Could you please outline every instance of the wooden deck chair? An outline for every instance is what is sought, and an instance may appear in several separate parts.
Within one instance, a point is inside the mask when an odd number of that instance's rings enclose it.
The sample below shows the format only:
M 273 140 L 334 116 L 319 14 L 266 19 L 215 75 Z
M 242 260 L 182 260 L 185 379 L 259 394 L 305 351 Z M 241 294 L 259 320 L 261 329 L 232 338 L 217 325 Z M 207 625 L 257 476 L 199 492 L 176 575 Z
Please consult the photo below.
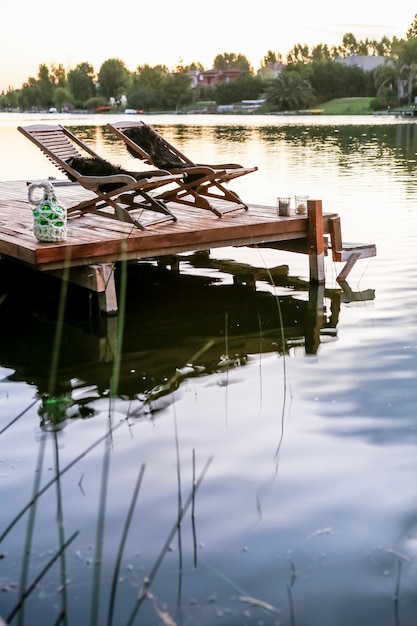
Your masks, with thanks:
M 150 126 L 140 121 L 120 121 L 107 124 L 108 128 L 124 141 L 128 150 L 133 157 L 138 158 L 150 165 L 169 171 L 174 174 L 183 173 L 182 190 L 174 199 L 184 204 L 210 210 L 220 217 L 224 214 L 241 209 L 247 210 L 247 206 L 237 194 L 224 186 L 233 179 L 251 172 L 257 171 L 257 167 L 246 168 L 236 164 L 223 164 L 219 165 L 197 164 L 193 162 L 165 140 Z M 167 198 L 173 197 L 168 194 Z
M 147 226 L 169 221 L 176 221 L 176 218 L 168 208 L 160 193 L 153 193 L 154 191 L 172 184 L 178 188 L 178 182 L 182 177 L 161 170 L 137 173 L 127 172 L 103 159 L 81 140 L 61 125 L 38 124 L 24 127 L 19 126 L 18 130 L 38 147 L 56 167 L 72 181 L 78 183 L 87 190 L 94 192 L 95 197 L 81 202 L 67 209 L 69 217 L 89 213 L 130 222 L 142 230 Z M 143 223 L 131 211 L 140 210 L 140 216 L 144 218 Z M 91 166 L 94 172 L 91 176 Z

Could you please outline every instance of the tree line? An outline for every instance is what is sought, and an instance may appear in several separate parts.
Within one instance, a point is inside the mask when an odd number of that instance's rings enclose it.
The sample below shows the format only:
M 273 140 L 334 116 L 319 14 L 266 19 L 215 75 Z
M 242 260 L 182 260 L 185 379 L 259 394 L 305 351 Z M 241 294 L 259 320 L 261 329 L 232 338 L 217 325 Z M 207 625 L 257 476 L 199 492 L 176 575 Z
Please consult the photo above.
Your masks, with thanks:
M 67 72 L 62 65 L 39 64 L 37 77 L 31 77 L 18 89 L 10 88 L 0 95 L 0 109 L 27 111 L 49 110 L 52 106 L 59 111 L 69 109 L 94 110 L 104 105 L 121 111 L 127 108 L 149 112 L 162 111 L 184 111 L 202 108 L 208 104 L 225 105 L 238 103 L 244 100 L 263 100 L 264 111 L 298 110 L 314 107 L 335 98 L 348 97 L 371 97 L 373 109 L 383 109 L 411 103 L 416 94 L 417 74 L 417 13 L 404 39 L 382 37 L 380 41 L 367 39 L 359 40 L 351 33 L 345 33 L 339 46 L 295 44 L 284 59 L 280 53 L 269 50 L 261 61 L 259 70 L 256 74 L 245 55 L 231 52 L 219 53 L 213 60 L 213 68 L 221 70 L 236 68 L 242 72 L 235 81 L 206 86 L 192 84 L 191 74 L 205 69 L 199 62 L 184 66 L 181 61 L 172 71 L 163 65 L 140 65 L 131 73 L 120 58 L 105 59 L 97 73 L 89 62 L 83 62 Z M 342 64 L 340 61 L 353 55 L 384 56 L 384 62 L 373 71 L 365 71 L 360 66 Z M 273 68 L 280 70 L 274 75 Z

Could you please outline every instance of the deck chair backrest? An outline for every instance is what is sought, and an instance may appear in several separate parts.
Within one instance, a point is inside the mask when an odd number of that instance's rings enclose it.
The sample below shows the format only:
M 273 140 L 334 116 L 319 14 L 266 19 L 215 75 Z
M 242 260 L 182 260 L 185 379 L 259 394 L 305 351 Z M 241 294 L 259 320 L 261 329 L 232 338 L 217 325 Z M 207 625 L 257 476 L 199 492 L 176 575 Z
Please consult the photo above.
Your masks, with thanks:
M 150 126 L 140 121 L 123 121 L 111 123 L 111 128 L 125 143 L 128 150 L 133 157 L 140 158 L 150 165 L 170 171 L 174 169 L 181 169 L 194 166 L 194 163 L 173 146 L 164 139 Z
M 95 152 L 75 136 L 67 129 L 59 125 L 38 124 L 24 127 L 19 126 L 18 130 L 36 145 L 59 170 L 65 174 L 72 180 L 77 180 L 79 177 L 79 173 L 69 165 L 68 160 L 72 158 L 85 158 L 86 156 L 97 159 L 101 158 Z

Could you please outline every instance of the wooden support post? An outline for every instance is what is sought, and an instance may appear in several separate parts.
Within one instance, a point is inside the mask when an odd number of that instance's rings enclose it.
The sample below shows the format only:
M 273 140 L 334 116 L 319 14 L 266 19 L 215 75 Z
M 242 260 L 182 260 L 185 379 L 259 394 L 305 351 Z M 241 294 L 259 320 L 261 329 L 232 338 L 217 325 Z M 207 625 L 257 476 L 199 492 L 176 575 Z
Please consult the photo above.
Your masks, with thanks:
M 334 262 L 338 262 L 342 260 L 342 252 L 343 248 L 341 230 L 341 221 L 339 216 L 329 217 L 329 229 L 331 246 L 332 254 L 332 258 Z
M 310 274 L 310 281 L 314 283 L 321 284 L 325 283 L 324 250 L 324 236 L 323 227 L 322 204 L 322 200 L 307 200 L 308 226 L 308 236 L 307 234 Z
M 343 244 L 342 239 L 340 216 L 329 217 L 328 222 L 332 253 L 332 258 L 334 262 L 346 262 L 343 268 L 336 279 L 339 283 L 345 281 L 348 275 L 358 259 L 363 258 L 368 258 L 376 255 L 376 246 L 373 244 Z
M 100 312 L 109 315 L 117 314 L 118 310 L 117 297 L 114 278 L 114 263 L 101 263 L 71 268 L 69 274 L 68 280 L 73 283 L 92 291 L 97 292 Z M 63 270 L 52 270 L 47 273 L 62 279 L 63 275 Z
M 320 332 L 324 324 L 324 284 L 312 283 L 309 288 L 309 298 L 307 312 L 307 325 L 305 333 L 305 351 L 306 355 L 316 355 L 320 344 Z
M 117 336 L 118 325 L 119 321 L 116 316 L 102 316 L 99 321 L 99 331 L 100 329 L 98 360 L 101 363 L 109 363 L 113 362 L 116 356 Z
M 339 282 L 345 282 L 348 275 L 358 259 L 361 258 L 360 252 L 356 252 L 358 253 L 352 253 L 347 260 L 342 270 L 338 275 L 336 279 Z
M 115 267 L 113 263 L 102 263 L 104 264 L 93 265 L 89 267 L 95 272 L 98 296 L 99 309 L 101 313 L 108 315 L 115 315 L 118 311 L 118 307 L 116 290 L 114 276 L 114 271 Z

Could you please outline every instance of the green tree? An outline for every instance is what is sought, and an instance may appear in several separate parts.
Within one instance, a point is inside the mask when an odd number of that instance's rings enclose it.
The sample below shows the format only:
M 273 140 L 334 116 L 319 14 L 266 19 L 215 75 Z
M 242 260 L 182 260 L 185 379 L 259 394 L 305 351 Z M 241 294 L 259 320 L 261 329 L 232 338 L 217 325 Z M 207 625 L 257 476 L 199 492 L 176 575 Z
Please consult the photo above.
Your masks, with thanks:
M 282 63 L 282 57 L 280 53 L 272 51 L 273 50 L 268 50 L 268 51 L 261 61 L 260 63 L 260 67 L 263 68 L 267 67 L 276 63 Z
M 193 92 L 191 86 L 191 80 L 186 73 L 174 73 L 166 76 L 162 84 L 162 94 L 165 105 L 163 108 L 169 110 L 180 110 L 183 106 L 192 102 L 193 96 Z
M 25 83 L 23 85 L 19 92 L 18 98 L 19 106 L 22 111 L 27 111 L 35 109 L 39 109 L 41 105 L 41 91 L 37 80 L 33 77 L 29 77 L 28 81 Z
M 195 71 L 200 71 L 200 72 L 204 71 L 204 69 L 203 65 L 199 62 L 192 62 L 192 63 L 188 65 L 184 65 L 182 58 L 180 58 L 174 70 L 174 73 L 185 73 Z
M 357 40 L 353 33 L 346 33 L 342 39 L 342 44 L 338 47 L 339 55 L 344 58 L 354 55 L 360 54 L 359 49 L 359 45 Z
M 213 64 L 213 68 L 220 70 L 235 69 L 240 69 L 248 72 L 252 72 L 250 64 L 246 56 L 240 53 L 237 54 L 233 52 L 225 52 L 222 54 L 218 54 L 214 59 Z
M 305 64 L 310 62 L 311 58 L 310 48 L 307 44 L 303 44 L 297 43 L 293 47 L 288 53 L 286 57 L 286 61 L 288 65 L 292 65 Z
M 417 38 L 412 38 L 410 39 L 399 43 L 395 50 L 398 57 L 403 63 L 403 73 L 405 84 L 404 93 L 407 103 L 411 103 L 412 94 L 417 75 Z
M 103 62 L 100 68 L 98 75 L 99 91 L 101 95 L 108 99 L 113 97 L 118 100 L 128 88 L 130 77 L 130 73 L 122 60 L 116 58 L 112 58 Z
M 328 60 L 331 58 L 331 54 L 329 48 L 326 44 L 319 44 L 314 46 L 313 45 L 311 52 L 311 61 L 314 62 L 318 62 Z
M 214 87 L 214 98 L 217 104 L 222 105 L 237 103 L 243 100 L 254 100 L 258 99 L 264 88 L 262 81 L 259 77 L 255 77 L 249 74 L 243 74 L 235 80 L 228 83 L 224 82 L 219 84 Z
M 73 69 L 68 72 L 68 77 L 67 77 L 69 86 L 73 95 L 75 107 L 83 107 L 88 100 L 95 96 L 96 90 L 94 79 L 94 71 L 93 66 L 86 62 L 82 62 Z
M 394 43 L 392 49 L 392 56 L 387 58 L 382 66 L 378 67 L 375 71 L 375 83 L 379 93 L 387 88 L 396 89 L 399 104 L 407 102 L 409 105 L 411 102 L 412 94 L 417 75 L 417 38 L 413 38 L 408 40 L 401 40 Z
M 67 87 L 68 88 L 62 87 L 57 87 L 54 91 L 54 104 L 57 110 L 61 111 L 64 104 L 73 104 L 73 96 L 71 90 Z
M 296 110 L 305 108 L 311 105 L 314 99 L 313 89 L 308 79 L 304 77 L 303 73 L 292 69 L 286 69 L 273 81 L 267 93 L 267 99 L 268 105 L 272 108 L 276 108 L 279 110 Z
M 375 41 L 375 53 L 378 55 L 382 56 L 386 56 L 390 54 L 392 46 L 392 40 L 385 36 L 379 41 Z
M 166 66 L 158 65 L 153 67 L 146 64 L 138 67 L 136 71 L 132 76 L 130 87 L 127 93 L 127 98 L 129 106 L 136 109 L 151 110 L 155 110 L 163 108 L 164 104 L 164 82 L 168 72 Z
M 67 77 L 65 69 L 62 64 L 57 65 L 53 64 L 50 67 L 50 75 L 53 82 L 56 87 L 66 88 L 68 84 L 67 81 Z
M 416 38 L 417 38 L 417 15 L 416 13 L 411 24 L 406 34 L 406 39 L 409 40 Z
M 45 64 L 41 64 L 39 67 L 37 84 L 39 88 L 40 100 L 39 104 L 41 107 L 48 108 L 52 106 L 54 102 L 53 95 L 55 85 L 53 77 L 50 73 L 49 68 Z
M 385 36 L 380 41 L 373 39 L 368 39 L 360 40 L 355 37 L 354 34 L 349 32 L 343 36 L 341 45 L 333 47 L 331 53 L 331 58 L 335 59 L 339 57 L 346 58 L 352 55 L 357 55 L 372 56 L 379 55 L 384 56 L 390 53 L 392 45 L 392 41 Z
M 392 57 L 388 57 L 381 66 L 377 67 L 375 71 L 374 77 L 378 95 L 379 95 L 388 90 L 395 91 L 397 95 L 397 104 L 402 102 L 404 99 L 404 87 L 403 64 L 401 59 Z
M 19 107 L 19 90 L 15 90 L 11 88 L 9 88 L 6 93 L 2 92 L 0 96 L 0 110 L 11 110 L 15 109 Z
M 370 104 L 371 110 L 386 110 L 396 106 L 398 102 L 397 94 L 392 88 L 388 87 L 387 89 L 382 89 L 378 92 L 377 97 L 373 98 Z
M 318 103 L 337 98 L 346 97 L 362 97 L 370 95 L 374 95 L 374 89 L 372 77 L 360 67 L 354 66 L 348 66 L 336 61 L 329 60 L 325 61 L 312 62 L 305 71 L 307 75 Z

